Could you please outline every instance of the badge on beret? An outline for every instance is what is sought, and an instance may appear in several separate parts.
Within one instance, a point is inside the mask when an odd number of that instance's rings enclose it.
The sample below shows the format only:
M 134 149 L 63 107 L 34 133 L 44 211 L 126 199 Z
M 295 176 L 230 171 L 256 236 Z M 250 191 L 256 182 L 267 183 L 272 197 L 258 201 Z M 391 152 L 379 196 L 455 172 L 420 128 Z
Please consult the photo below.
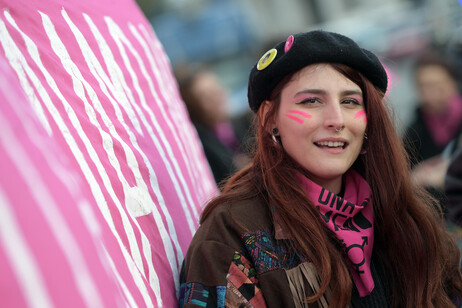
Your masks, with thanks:
M 277 54 L 277 50 L 273 48 L 266 52 L 260 59 L 257 64 L 257 68 L 258 70 L 262 70 L 269 66 L 273 61 L 275 58 Z
M 287 53 L 291 48 L 294 42 L 294 37 L 295 36 L 291 35 L 287 38 L 285 45 L 284 52 Z

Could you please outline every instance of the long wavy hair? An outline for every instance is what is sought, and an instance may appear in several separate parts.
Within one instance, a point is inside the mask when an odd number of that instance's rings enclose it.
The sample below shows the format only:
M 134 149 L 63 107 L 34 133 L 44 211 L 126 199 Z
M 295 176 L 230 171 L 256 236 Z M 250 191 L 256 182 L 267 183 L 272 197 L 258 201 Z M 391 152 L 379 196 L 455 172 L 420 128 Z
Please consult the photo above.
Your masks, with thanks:
M 408 158 L 395 129 L 389 108 L 382 92 L 376 88 L 360 73 L 344 65 L 329 64 L 336 70 L 354 82 L 362 89 L 368 122 L 366 147 L 367 153 L 359 156 L 352 167 L 364 177 L 371 187 L 375 226 L 374 252 L 382 262 L 392 294 L 394 307 L 452 307 L 450 296 L 462 296 L 462 279 L 459 269 L 459 251 L 454 242 L 444 230 L 444 223 L 441 209 L 434 199 L 413 183 L 410 177 Z M 301 171 L 309 177 L 309 173 L 286 154 L 281 143 L 274 143 L 270 134 L 280 103 L 280 94 L 284 86 L 292 77 L 288 75 L 275 89 L 269 98 L 271 102 L 266 115 L 260 107 L 255 123 L 256 145 L 253 163 L 230 178 L 222 189 L 222 194 L 209 203 L 202 214 L 201 223 L 218 206 L 257 197 L 268 201 L 270 192 L 285 231 L 291 239 L 291 243 L 307 261 L 313 262 L 317 269 L 321 282 L 320 290 L 311 297 L 307 298 L 307 302 L 315 302 L 330 288 L 332 293 L 330 307 L 345 308 L 350 303 L 353 283 L 346 264 L 343 248 L 333 233 L 323 223 L 312 201 L 294 179 L 294 171 Z

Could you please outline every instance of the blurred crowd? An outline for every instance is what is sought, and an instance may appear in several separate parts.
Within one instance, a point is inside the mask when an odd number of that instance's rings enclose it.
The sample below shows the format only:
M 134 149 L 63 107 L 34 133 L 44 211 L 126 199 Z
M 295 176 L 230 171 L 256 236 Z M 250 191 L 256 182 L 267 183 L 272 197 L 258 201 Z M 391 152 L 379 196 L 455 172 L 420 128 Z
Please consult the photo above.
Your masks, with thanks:
M 252 132 L 253 115 L 246 111 L 246 83 L 250 65 L 266 51 L 265 47 L 293 32 L 320 28 L 353 36 L 383 55 L 384 63 L 390 69 L 391 93 L 387 93 L 398 114 L 397 126 L 402 133 L 402 139 L 409 156 L 414 180 L 431 192 L 440 203 L 447 218 L 448 228 L 462 247 L 462 78 L 462 41 L 457 39 L 462 31 L 462 21 L 455 16 L 462 16 L 462 7 L 457 2 L 428 0 L 416 1 L 396 0 L 389 3 L 387 9 L 390 13 L 386 24 L 372 21 L 374 14 L 373 5 L 367 5 L 361 1 L 351 1 L 350 9 L 344 2 L 331 0 L 326 2 L 309 1 L 309 11 L 304 22 L 300 22 L 300 11 L 295 16 L 291 28 L 289 24 L 278 25 L 281 31 L 262 40 L 252 23 L 245 20 L 245 16 L 256 16 L 257 14 L 280 13 L 275 2 L 271 1 L 265 6 L 258 5 L 257 1 L 251 1 L 244 5 L 238 1 L 235 5 L 228 1 L 193 1 L 196 5 L 188 5 L 175 1 L 178 14 L 170 13 L 164 5 L 157 17 L 150 18 L 160 38 L 170 52 L 181 94 L 200 138 L 217 183 L 223 183 L 231 174 L 245 166 L 250 160 L 253 141 Z M 217 26 L 219 13 L 226 19 L 228 29 Z M 267 30 L 275 29 L 277 25 L 271 25 L 271 16 L 267 16 L 268 23 L 259 22 Z M 295 11 L 297 1 L 290 1 L 286 9 Z M 328 8 L 342 8 L 350 14 L 343 14 L 341 9 L 333 11 Z M 198 27 L 199 19 L 210 25 Z M 173 28 L 182 33 L 181 39 L 174 33 Z M 252 6 L 262 8 L 259 12 L 251 10 Z M 230 43 L 232 38 L 241 43 L 234 45 Z M 201 33 L 196 42 L 194 31 Z M 241 15 L 236 8 L 240 6 L 243 10 Z M 222 51 L 213 52 L 215 47 Z M 226 47 L 218 47 L 220 42 Z M 399 13 L 397 7 L 404 11 Z
M 460 228 L 462 222 L 462 105 L 460 68 L 457 62 L 462 56 L 458 51 L 445 48 L 427 50 L 415 57 L 413 67 L 413 74 L 417 92 L 417 102 L 413 120 L 407 127 L 402 138 L 409 156 L 414 180 L 431 192 L 441 205 L 445 214 L 448 231 L 452 233 L 461 248 L 462 246 L 462 233 Z
M 206 67 L 186 65 L 179 65 L 174 72 L 179 85 L 180 92 L 188 110 L 191 119 L 196 129 L 203 146 L 205 154 L 209 163 L 217 185 L 251 161 L 249 157 L 252 139 L 251 127 L 253 116 L 250 111 L 236 116 L 232 116 L 229 109 L 228 89 L 224 87 L 216 74 Z

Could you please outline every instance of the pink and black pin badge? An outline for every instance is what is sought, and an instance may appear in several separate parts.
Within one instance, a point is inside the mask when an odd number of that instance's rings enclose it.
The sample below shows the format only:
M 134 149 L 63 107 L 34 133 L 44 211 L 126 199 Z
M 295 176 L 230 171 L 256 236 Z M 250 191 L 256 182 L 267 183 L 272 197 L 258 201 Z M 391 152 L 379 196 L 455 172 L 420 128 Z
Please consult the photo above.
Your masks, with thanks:
M 284 52 L 287 53 L 291 48 L 294 42 L 294 36 L 292 35 L 290 35 L 287 39 L 285 43 Z

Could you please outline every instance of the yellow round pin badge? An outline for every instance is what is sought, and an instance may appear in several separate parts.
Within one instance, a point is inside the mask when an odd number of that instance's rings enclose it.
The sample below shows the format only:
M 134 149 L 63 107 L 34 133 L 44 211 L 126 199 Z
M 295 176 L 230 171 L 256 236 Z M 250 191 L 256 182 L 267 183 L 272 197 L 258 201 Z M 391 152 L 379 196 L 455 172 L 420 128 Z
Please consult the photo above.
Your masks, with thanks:
M 275 58 L 277 54 L 277 50 L 273 48 L 265 53 L 260 59 L 257 64 L 257 68 L 258 70 L 262 70 L 269 66 L 273 61 Z

